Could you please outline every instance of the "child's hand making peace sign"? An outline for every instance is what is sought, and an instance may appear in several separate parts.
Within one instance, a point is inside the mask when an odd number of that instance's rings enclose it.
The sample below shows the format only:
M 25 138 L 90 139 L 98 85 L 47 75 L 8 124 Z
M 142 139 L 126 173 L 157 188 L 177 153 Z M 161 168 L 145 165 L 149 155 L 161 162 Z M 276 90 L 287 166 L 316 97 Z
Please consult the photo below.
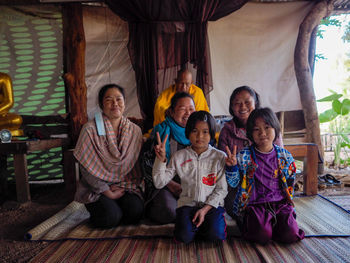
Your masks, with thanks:
M 159 132 L 156 133 L 157 137 L 157 142 L 158 144 L 154 146 L 155 153 L 158 159 L 162 161 L 162 162 L 166 162 L 166 142 L 168 137 L 168 133 L 165 137 L 163 142 L 162 143 L 160 137 Z
M 237 147 L 238 146 L 234 145 L 232 154 L 228 146 L 226 146 L 226 151 L 227 155 L 226 160 L 226 165 L 229 166 L 235 166 L 237 163 L 236 155 Z

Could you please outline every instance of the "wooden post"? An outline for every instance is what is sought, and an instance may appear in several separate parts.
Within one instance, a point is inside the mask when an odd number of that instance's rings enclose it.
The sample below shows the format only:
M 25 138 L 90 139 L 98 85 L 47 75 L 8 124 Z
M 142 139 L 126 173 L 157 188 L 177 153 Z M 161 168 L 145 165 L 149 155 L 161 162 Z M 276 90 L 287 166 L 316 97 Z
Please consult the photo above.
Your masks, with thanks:
M 17 200 L 19 203 L 23 203 L 27 202 L 31 200 L 29 184 L 28 173 L 27 165 L 26 154 L 20 153 L 22 154 L 14 154 L 14 164 L 15 174 L 16 184 Z
M 311 36 L 313 31 L 324 17 L 328 16 L 333 9 L 333 4 L 334 0 L 328 1 L 324 0 L 315 4 L 315 5 L 304 19 L 299 28 L 299 32 L 295 49 L 294 58 L 294 64 L 297 82 L 299 89 L 301 102 L 303 109 L 304 116 L 307 133 L 307 141 L 318 144 L 321 156 L 323 157 L 324 153 L 320 133 L 320 128 L 315 95 L 313 87 L 312 73 L 310 69 L 309 58 L 309 49 Z
M 317 168 L 318 160 L 318 148 L 316 144 L 308 143 L 303 144 L 285 145 L 285 148 L 292 154 L 295 159 L 299 159 L 303 160 L 304 164 L 303 169 L 303 191 L 305 195 L 316 195 L 318 190 Z
M 69 95 L 69 103 L 68 107 L 70 114 L 71 127 L 70 134 L 74 146 L 78 138 L 81 128 L 87 121 L 87 90 L 85 82 L 85 45 L 86 47 L 83 23 L 82 5 L 78 3 L 63 4 L 63 41 L 64 61 L 65 71 L 64 78 L 66 89 Z
M 73 150 L 71 149 L 66 149 L 62 151 L 63 157 L 63 164 L 64 162 L 63 171 L 64 182 L 65 184 L 66 195 L 67 200 L 73 200 L 75 192 L 76 192 L 77 182 L 80 178 L 77 178 L 75 165 L 75 159 L 73 155 Z
M 7 181 L 9 174 L 7 167 L 7 155 L 5 154 L 1 151 L 0 156 L 0 201 L 1 203 L 6 200 L 6 198 L 8 194 L 8 188 Z

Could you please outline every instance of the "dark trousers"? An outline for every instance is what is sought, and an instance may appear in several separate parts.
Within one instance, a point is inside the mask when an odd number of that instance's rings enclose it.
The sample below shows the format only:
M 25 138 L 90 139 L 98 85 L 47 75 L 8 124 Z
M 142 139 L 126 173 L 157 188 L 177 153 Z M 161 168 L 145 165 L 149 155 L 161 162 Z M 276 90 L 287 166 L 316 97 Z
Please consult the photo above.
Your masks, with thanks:
M 198 228 L 191 222 L 195 214 L 201 207 L 194 207 L 184 206 L 176 209 L 176 220 L 175 224 L 174 235 L 176 240 L 181 242 L 188 243 L 192 242 L 196 238 L 198 238 L 209 241 L 221 241 L 226 239 L 226 224 L 224 214 L 225 211 L 223 207 L 214 208 L 210 209 L 206 215 L 203 223 Z
M 154 197 L 147 207 L 146 212 L 146 216 L 152 220 L 160 224 L 164 224 L 173 223 L 175 220 L 176 215 L 177 199 L 167 188 L 168 187 L 163 187 L 165 188 L 160 189 L 158 193 Z
M 90 214 L 90 221 L 94 227 L 105 228 L 111 228 L 116 226 L 121 223 L 126 224 L 135 224 L 142 218 L 144 209 L 144 202 L 140 197 L 135 194 L 129 193 L 125 193 L 122 197 L 116 200 L 109 199 L 109 198 L 102 194 L 98 201 L 91 203 L 85 205 Z

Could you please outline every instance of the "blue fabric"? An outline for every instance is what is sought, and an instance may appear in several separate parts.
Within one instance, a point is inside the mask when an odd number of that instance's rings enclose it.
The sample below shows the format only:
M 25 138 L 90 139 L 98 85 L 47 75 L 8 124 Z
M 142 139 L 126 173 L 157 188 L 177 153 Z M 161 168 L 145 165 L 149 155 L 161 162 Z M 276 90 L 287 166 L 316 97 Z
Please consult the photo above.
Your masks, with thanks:
M 166 117 L 165 121 L 155 126 L 152 132 L 152 134 L 155 138 L 157 132 L 159 132 L 160 137 L 162 142 L 163 141 L 166 135 L 167 134 L 168 134 L 168 138 L 166 144 L 166 157 L 169 161 L 171 153 L 169 140 L 170 142 L 170 137 L 174 138 L 177 142 L 185 146 L 190 145 L 190 141 L 186 138 L 185 133 L 185 128 L 180 126 L 170 117 Z
M 101 112 L 96 112 L 95 115 L 95 121 L 99 137 L 100 136 L 105 136 L 106 134 L 105 128 L 104 125 L 103 117 Z
M 240 177 L 235 175 L 239 174 L 238 171 L 239 170 L 238 165 L 234 165 L 236 166 L 226 166 L 225 172 L 226 176 L 226 180 L 227 180 L 229 186 L 233 187 L 237 187 L 240 181 Z
M 208 241 L 221 241 L 226 239 L 226 224 L 224 216 L 225 211 L 223 207 L 213 208 L 209 210 L 205 217 L 204 221 L 201 226 L 197 227 L 191 222 L 195 214 L 201 207 L 194 207 L 184 206 L 176 209 L 176 219 L 174 232 L 174 236 L 177 241 L 183 242 L 187 244 L 191 242 L 196 238 L 202 239 Z

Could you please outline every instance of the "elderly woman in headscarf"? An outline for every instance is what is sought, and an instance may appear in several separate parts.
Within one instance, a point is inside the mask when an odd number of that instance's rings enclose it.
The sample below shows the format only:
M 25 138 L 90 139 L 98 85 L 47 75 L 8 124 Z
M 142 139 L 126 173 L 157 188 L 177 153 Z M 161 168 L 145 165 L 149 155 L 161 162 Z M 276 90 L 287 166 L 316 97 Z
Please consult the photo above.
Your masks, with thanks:
M 125 109 L 125 97 L 123 88 L 115 84 L 110 84 L 102 87 L 99 92 L 98 99 L 102 113 L 96 113 L 95 118 L 84 125 L 81 131 L 74 153 L 75 157 L 79 163 L 81 175 L 81 179 L 78 186 L 75 200 L 84 204 L 90 213 L 90 221 L 94 227 L 108 228 L 115 227 L 121 223 L 134 224 L 138 222 L 143 216 L 144 206 L 143 194 L 144 190 L 144 182 L 138 160 L 139 155 L 142 144 L 142 136 L 141 129 L 122 115 Z
M 156 223 L 165 224 L 174 222 L 176 214 L 177 201 L 181 192 L 180 178 L 176 175 L 163 189 L 155 189 L 153 184 L 152 173 L 153 164 L 155 156 L 153 146 L 157 142 L 156 138 L 157 132 L 162 141 L 168 136 L 166 142 L 166 156 L 168 161 L 173 153 L 191 144 L 185 134 L 185 127 L 190 114 L 195 111 L 195 105 L 192 96 L 185 92 L 178 92 L 172 97 L 170 106 L 166 112 L 166 117 L 164 121 L 154 127 L 152 131 L 151 136 L 144 146 L 146 149 L 143 155 L 143 162 L 144 174 L 147 186 L 146 189 L 147 194 L 146 203 L 146 216 Z

